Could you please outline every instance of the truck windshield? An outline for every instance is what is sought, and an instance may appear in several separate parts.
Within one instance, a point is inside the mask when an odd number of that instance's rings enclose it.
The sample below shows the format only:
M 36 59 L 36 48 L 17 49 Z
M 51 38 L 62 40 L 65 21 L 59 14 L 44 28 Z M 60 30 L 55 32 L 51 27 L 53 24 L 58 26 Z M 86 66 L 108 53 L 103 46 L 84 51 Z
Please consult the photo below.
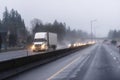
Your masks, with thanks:
M 34 42 L 46 42 L 48 40 L 44 39 L 34 39 Z

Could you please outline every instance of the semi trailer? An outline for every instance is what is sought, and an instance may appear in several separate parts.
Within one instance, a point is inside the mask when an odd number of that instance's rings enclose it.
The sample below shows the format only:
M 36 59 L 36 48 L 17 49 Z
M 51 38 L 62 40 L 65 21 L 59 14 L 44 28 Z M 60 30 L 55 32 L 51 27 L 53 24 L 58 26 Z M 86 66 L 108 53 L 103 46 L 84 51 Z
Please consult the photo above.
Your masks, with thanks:
M 35 33 L 35 34 L 32 47 L 32 51 L 46 51 L 50 49 L 51 49 L 55 50 L 57 47 L 57 34 L 56 33 L 46 32 L 39 32 Z

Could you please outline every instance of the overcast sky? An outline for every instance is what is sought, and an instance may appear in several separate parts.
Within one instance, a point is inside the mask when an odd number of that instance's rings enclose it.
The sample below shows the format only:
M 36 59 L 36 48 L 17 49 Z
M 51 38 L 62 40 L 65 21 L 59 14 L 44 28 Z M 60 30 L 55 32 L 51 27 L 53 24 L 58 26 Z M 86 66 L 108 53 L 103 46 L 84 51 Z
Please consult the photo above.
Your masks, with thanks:
M 12 8 L 18 11 L 21 15 L 24 20 L 25 20 L 26 26 L 30 27 L 30 21 L 35 18 L 37 18 L 43 21 L 43 23 L 49 22 L 53 22 L 55 19 L 59 21 L 60 22 L 64 22 L 73 29 L 81 29 L 85 31 L 90 33 L 90 21 L 96 19 L 98 20 L 93 23 L 93 30 L 96 35 L 101 37 L 106 36 L 109 30 L 111 29 L 115 29 L 119 30 L 120 28 L 120 0 L 0 0 L 0 18 L 2 18 L 2 14 L 5 8 L 5 6 L 9 9 L 7 10 L 11 10 Z

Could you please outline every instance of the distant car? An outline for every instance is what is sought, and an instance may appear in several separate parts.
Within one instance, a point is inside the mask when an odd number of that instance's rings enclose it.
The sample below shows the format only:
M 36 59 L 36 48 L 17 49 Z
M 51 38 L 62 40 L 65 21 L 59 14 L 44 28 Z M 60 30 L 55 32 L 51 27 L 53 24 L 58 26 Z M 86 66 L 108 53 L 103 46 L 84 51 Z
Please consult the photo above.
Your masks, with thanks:
M 117 48 L 120 48 L 120 45 L 118 45 Z
M 117 43 L 117 41 L 116 40 L 113 40 L 112 39 L 111 44 L 116 45 Z

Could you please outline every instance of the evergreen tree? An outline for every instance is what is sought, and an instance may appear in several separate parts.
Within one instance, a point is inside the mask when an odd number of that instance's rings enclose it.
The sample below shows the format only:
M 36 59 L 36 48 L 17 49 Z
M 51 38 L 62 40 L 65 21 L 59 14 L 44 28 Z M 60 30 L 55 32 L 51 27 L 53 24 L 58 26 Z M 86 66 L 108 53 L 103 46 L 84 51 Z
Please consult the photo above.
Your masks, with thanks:
M 3 18 L 2 21 L 4 29 L 6 29 L 7 32 L 8 30 L 8 28 L 10 24 L 10 18 L 9 13 L 7 7 L 5 7 L 5 10 L 3 14 Z
M 110 30 L 108 34 L 108 38 L 111 39 L 120 39 L 120 31 L 114 30 Z
M 7 8 L 5 8 L 5 10 L 3 14 L 3 20 L 2 18 L 3 28 L 8 32 L 9 30 L 10 34 L 9 37 L 9 41 L 10 45 L 14 45 L 14 46 L 18 44 L 16 43 L 20 44 L 20 43 L 25 41 L 26 39 L 26 33 L 27 31 L 25 26 L 24 21 L 21 17 L 21 16 L 17 11 L 13 9 L 9 12 Z
M 34 33 L 39 32 L 52 32 L 57 34 L 58 36 L 58 41 L 61 42 L 65 39 L 69 41 L 73 41 L 73 42 L 79 39 L 82 39 L 89 38 L 89 35 L 85 32 L 84 32 L 81 30 L 74 30 L 76 29 L 72 30 L 71 31 L 70 27 L 66 28 L 66 24 L 64 23 L 59 22 L 56 20 L 52 23 L 54 24 L 49 23 L 45 24 L 42 24 L 41 20 L 37 19 L 33 19 L 35 20 L 32 20 L 31 24 L 32 22 L 32 31 L 34 36 Z

